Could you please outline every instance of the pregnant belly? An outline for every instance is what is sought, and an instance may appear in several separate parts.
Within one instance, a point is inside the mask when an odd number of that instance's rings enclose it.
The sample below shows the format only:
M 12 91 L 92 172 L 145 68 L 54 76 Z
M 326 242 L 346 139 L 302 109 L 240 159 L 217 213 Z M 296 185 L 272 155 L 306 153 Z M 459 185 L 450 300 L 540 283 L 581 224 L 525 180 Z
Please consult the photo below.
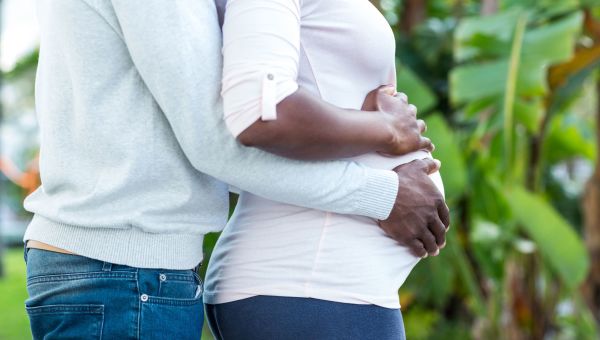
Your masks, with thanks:
M 250 294 L 278 294 L 284 296 L 305 296 L 347 303 L 374 304 L 389 308 L 398 308 L 397 291 L 420 259 L 413 256 L 409 250 L 387 236 L 374 219 L 363 216 L 335 214 L 272 201 L 243 192 L 232 218 L 224 231 L 213 255 L 216 261 L 211 262 L 211 279 L 207 284 L 208 290 L 243 292 Z M 416 159 L 431 158 L 428 152 L 416 152 L 400 157 L 386 157 L 376 154 L 370 154 L 350 159 L 373 168 L 391 169 Z M 443 194 L 443 185 L 438 172 L 430 176 Z
M 371 153 L 352 158 L 349 160 L 355 161 L 370 167 L 373 168 L 390 170 L 395 168 L 400 165 L 408 163 L 415 160 L 427 158 L 431 159 L 432 157 L 430 153 L 426 151 L 418 151 L 399 156 L 388 157 L 377 153 Z M 443 196 L 444 194 L 444 188 L 441 176 L 437 171 L 429 176 Z

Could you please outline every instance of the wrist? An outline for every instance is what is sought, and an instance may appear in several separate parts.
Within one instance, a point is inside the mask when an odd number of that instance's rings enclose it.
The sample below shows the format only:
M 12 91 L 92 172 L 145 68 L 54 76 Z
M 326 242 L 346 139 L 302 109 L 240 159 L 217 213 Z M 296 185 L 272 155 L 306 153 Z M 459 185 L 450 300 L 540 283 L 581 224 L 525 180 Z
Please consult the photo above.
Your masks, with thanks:
M 390 114 L 382 111 L 377 111 L 377 129 L 376 127 L 377 136 L 373 137 L 377 139 L 377 147 L 376 151 L 384 153 L 392 153 L 397 142 L 397 138 L 393 124 L 393 122 L 390 118 Z

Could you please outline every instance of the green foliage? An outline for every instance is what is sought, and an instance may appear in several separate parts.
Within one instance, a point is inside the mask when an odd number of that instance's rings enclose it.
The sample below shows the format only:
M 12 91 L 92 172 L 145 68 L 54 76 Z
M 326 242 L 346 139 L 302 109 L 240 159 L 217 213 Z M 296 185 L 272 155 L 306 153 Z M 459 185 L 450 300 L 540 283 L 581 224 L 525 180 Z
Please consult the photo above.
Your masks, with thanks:
M 585 278 L 590 265 L 585 248 L 580 238 L 569 224 L 543 199 L 517 187 L 508 190 L 506 194 L 516 220 L 525 230 L 538 247 L 547 264 L 554 270 L 570 289 L 574 290 Z
M 597 1 L 551 0 L 500 1 L 500 12 L 491 16 L 460 16 L 465 13 L 474 14 L 473 2 L 440 1 L 431 1 L 428 7 L 431 17 L 408 35 L 398 32 L 399 58 L 420 79 L 419 88 L 424 84 L 439 98 L 427 117 L 428 135 L 436 145 L 434 156 L 442 161 L 442 171 L 448 201 L 453 215 L 453 229 L 448 235 L 448 245 L 440 257 L 420 263 L 401 290 L 402 294 L 412 296 L 414 300 L 405 313 L 408 330 L 420 316 L 435 328 L 413 333 L 419 338 L 433 339 L 440 334 L 453 338 L 447 327 L 464 330 L 463 324 L 480 338 L 496 338 L 500 336 L 507 315 L 518 319 L 524 312 L 507 303 L 515 284 L 507 269 L 510 265 L 525 266 L 529 263 L 541 263 L 540 267 L 527 273 L 533 282 L 551 282 L 557 291 L 550 293 L 545 289 L 528 293 L 541 301 L 541 317 L 561 328 L 558 334 L 565 338 L 594 338 L 596 330 L 583 304 L 578 304 L 577 289 L 587 274 L 589 262 L 582 239 L 578 201 L 550 175 L 554 166 L 577 159 L 597 160 L 596 133 L 593 122 L 581 109 L 581 101 L 590 102 L 590 95 L 583 95 L 586 84 L 595 83 L 593 76 L 600 65 L 600 43 L 591 44 L 583 34 L 583 6 L 600 6 Z M 576 316 L 558 313 L 556 302 L 545 294 L 558 294 L 568 304 L 576 304 L 580 315 L 586 315 L 586 322 L 575 322 Z M 453 35 L 453 42 L 448 49 L 448 35 Z M 533 321 L 523 321 L 522 327 L 531 326 Z M 445 317 L 433 318 L 432 310 Z M 447 55 L 452 55 L 453 63 L 448 63 Z M 404 84 L 399 82 L 399 92 Z
M 544 156 L 549 164 L 555 164 L 578 156 L 594 161 L 597 153 L 597 148 L 594 138 L 594 132 L 589 123 L 576 118 L 573 114 L 562 113 L 553 117 L 548 126 L 547 141 L 544 150 Z
M 450 77 L 451 85 L 451 99 L 454 104 L 484 100 L 488 101 L 490 97 L 498 97 L 498 106 L 506 91 L 506 86 L 510 72 L 510 46 L 513 41 L 513 34 L 519 20 L 526 12 L 512 11 L 492 18 L 481 18 L 467 19 L 458 26 L 456 36 L 456 61 L 461 62 L 473 61 L 473 63 L 459 66 L 452 70 Z M 518 65 L 517 92 L 525 101 L 527 97 L 545 95 L 548 90 L 546 76 L 549 65 L 566 61 L 573 55 L 574 43 L 581 26 L 581 13 L 575 13 L 555 22 L 527 31 L 523 39 L 521 56 L 523 65 Z M 514 29 L 508 32 L 497 27 L 509 27 Z
M 405 93 L 411 98 L 411 102 L 419 108 L 420 112 L 426 112 L 437 105 L 437 97 L 421 79 L 417 77 L 411 69 L 405 67 L 398 63 L 397 66 L 397 88 L 401 89 Z
M 467 185 L 467 173 L 463 155 L 460 149 L 458 140 L 440 114 L 435 114 L 427 118 L 427 124 L 428 128 L 427 135 L 434 141 L 436 148 L 436 156 L 442 163 L 441 174 L 444 179 L 445 192 L 447 201 L 452 202 L 456 202 L 465 192 Z
M 6 271 L 5 276 L 0 279 L 0 305 L 2 309 L 2 316 L 0 319 L 0 339 L 7 340 L 19 340 L 31 338 L 28 319 L 25 311 L 24 304 L 27 294 L 25 287 L 25 266 L 23 256 L 23 248 L 6 251 L 0 259 L 4 261 Z
M 437 313 L 419 308 L 416 308 L 404 316 L 405 327 L 407 338 L 411 339 L 420 340 L 429 339 L 432 335 L 435 323 L 439 321 L 440 315 Z
M 39 58 L 39 50 L 36 50 L 20 59 L 17 63 L 13 68 L 13 69 L 3 75 L 8 79 L 15 79 L 22 76 L 22 75 L 35 69 Z

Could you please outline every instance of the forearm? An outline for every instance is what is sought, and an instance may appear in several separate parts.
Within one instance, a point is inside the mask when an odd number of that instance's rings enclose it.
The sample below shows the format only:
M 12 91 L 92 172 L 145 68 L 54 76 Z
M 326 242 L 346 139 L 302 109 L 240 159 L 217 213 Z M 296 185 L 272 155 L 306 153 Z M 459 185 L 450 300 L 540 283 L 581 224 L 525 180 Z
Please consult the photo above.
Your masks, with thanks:
M 290 204 L 339 213 L 361 215 L 379 219 L 386 219 L 390 213 L 398 191 L 398 176 L 392 171 L 372 169 L 357 163 L 341 161 L 323 162 L 304 162 L 287 159 L 255 149 L 241 146 L 227 129 L 220 104 L 218 86 L 221 80 L 219 69 L 221 64 L 220 53 L 219 28 L 212 0 L 184 2 L 185 6 L 174 6 L 162 0 L 113 0 L 114 8 L 119 19 L 119 26 L 136 69 L 172 127 L 175 136 L 182 150 L 194 167 L 203 173 L 265 198 Z M 180 25 L 171 25 L 177 19 Z
M 341 109 L 323 101 L 303 89 L 299 89 L 294 93 L 287 97 L 277 105 L 277 119 L 270 121 L 258 120 L 240 134 L 237 139 L 246 146 L 252 146 L 285 157 L 304 160 L 317 160 L 345 158 L 376 151 L 382 151 L 386 149 L 386 145 L 393 140 L 389 125 L 385 125 L 385 118 L 383 113 Z

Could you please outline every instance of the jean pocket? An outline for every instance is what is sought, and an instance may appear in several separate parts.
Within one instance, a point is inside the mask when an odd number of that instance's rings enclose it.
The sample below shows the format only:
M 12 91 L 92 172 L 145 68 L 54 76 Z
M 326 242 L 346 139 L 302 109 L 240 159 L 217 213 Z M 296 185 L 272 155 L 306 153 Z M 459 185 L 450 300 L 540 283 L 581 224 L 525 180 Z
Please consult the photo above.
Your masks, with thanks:
M 196 274 L 190 271 L 191 272 L 185 274 L 177 273 L 161 273 L 159 277 L 159 290 L 158 297 L 164 298 L 181 299 L 196 299 L 201 292 L 201 284 L 200 280 Z
M 104 305 L 45 305 L 47 306 L 25 307 L 29 316 L 32 333 L 34 339 L 42 339 L 46 340 L 59 339 L 101 339 L 104 320 Z
M 204 306 L 201 295 L 199 297 L 191 299 L 178 299 L 146 296 L 142 296 L 140 327 L 140 339 L 191 339 L 196 340 L 200 339 L 202 334 Z

